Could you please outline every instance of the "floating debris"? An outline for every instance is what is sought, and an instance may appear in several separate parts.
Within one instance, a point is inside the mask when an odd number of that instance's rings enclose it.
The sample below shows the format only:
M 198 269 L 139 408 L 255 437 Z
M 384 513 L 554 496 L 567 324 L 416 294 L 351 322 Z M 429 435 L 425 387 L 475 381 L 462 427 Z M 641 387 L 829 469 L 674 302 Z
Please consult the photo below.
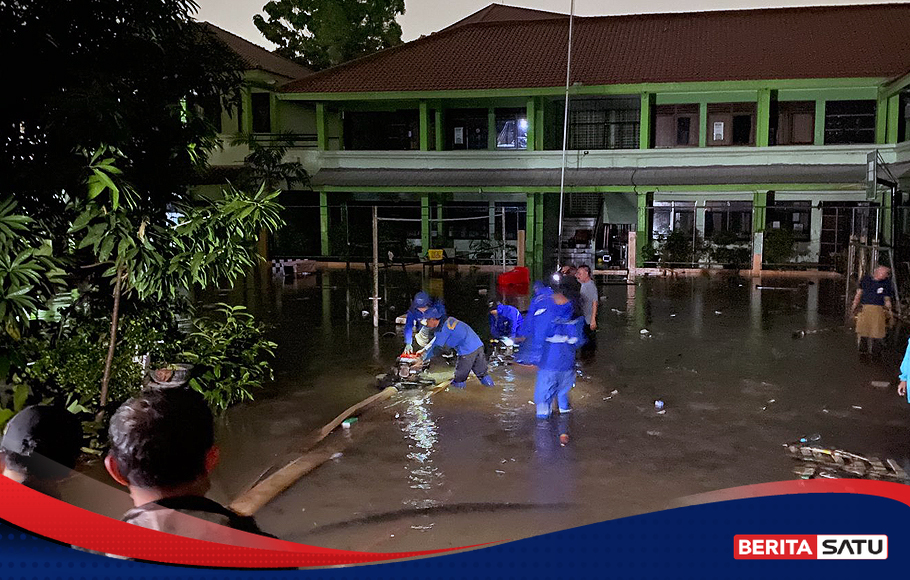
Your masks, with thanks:
M 339 452 L 335 452 L 330 458 L 330 459 L 335 460 L 340 459 L 342 456 L 343 458 L 343 453 Z
M 652 436 L 660 436 L 662 432 L 658 431 L 649 430 L 648 432 L 647 430 L 647 435 Z
M 654 401 L 654 406 L 656 411 L 659 411 L 663 409 L 665 405 L 664 401 L 663 401 L 659 399 Z
M 714 312 L 715 315 L 721 315 L 722 313 L 722 311 L 716 310 Z
M 809 443 L 805 437 L 798 443 L 784 445 L 792 459 L 801 460 L 805 464 L 794 469 L 794 473 L 803 479 L 818 478 L 854 478 L 895 481 L 903 483 L 910 483 L 910 478 L 902 467 L 894 459 L 888 459 L 884 462 L 874 457 L 868 458 L 839 449 L 830 449 Z
M 647 329 L 641 329 L 640 332 L 641 335 L 646 335 L 650 334 L 650 331 Z
M 507 472 L 500 470 L 495 470 L 496 473 L 502 475 L 503 475 Z
M 851 407 L 856 410 L 862 410 L 863 408 L 862 406 L 854 405 Z
M 886 388 L 890 388 L 891 386 L 891 382 L 887 381 L 871 381 L 870 384 L 872 387 L 885 389 Z

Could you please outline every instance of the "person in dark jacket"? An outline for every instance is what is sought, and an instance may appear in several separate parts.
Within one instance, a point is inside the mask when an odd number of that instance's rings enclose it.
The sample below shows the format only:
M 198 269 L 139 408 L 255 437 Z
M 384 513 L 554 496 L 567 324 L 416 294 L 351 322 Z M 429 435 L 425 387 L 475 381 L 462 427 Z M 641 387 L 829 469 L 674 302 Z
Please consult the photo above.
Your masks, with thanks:
M 8 422 L 0 446 L 0 469 L 4 476 L 45 494 L 60 499 L 59 483 L 71 474 L 80 453 L 82 437 L 82 429 L 77 417 L 61 408 L 38 405 L 25 407 Z
M 105 459 L 105 467 L 114 480 L 128 488 L 135 507 L 122 516 L 123 521 L 151 529 L 204 540 L 237 544 L 235 530 L 271 537 L 260 530 L 252 517 L 242 516 L 205 497 L 211 486 L 209 476 L 219 460 L 219 451 L 214 442 L 213 415 L 200 393 L 184 388 L 156 388 L 143 391 L 123 404 L 112 417 L 109 432 L 110 450 Z
M 447 347 L 455 350 L 458 357 L 454 377 L 450 386 L 458 388 L 466 387 L 466 381 L 472 371 L 482 384 L 490 387 L 494 386 L 493 378 L 488 375 L 488 366 L 482 342 L 474 330 L 467 324 L 451 316 L 446 317 L 435 308 L 429 308 L 425 314 L 428 327 L 435 330 L 435 336 L 428 346 L 419 352 L 422 357 L 417 364 L 422 365 L 431 359 L 436 349 Z

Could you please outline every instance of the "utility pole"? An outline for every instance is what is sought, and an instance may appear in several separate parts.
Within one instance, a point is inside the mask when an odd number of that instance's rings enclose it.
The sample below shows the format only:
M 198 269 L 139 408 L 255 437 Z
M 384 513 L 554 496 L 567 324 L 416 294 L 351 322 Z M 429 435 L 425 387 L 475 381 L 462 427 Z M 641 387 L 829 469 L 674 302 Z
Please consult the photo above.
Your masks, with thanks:
M 378 210 L 375 204 L 372 209 L 373 266 L 373 295 L 372 299 L 373 303 L 373 324 L 374 328 L 378 328 L 379 324 L 379 310 L 378 306 L 379 296 L 379 279 L 378 224 Z

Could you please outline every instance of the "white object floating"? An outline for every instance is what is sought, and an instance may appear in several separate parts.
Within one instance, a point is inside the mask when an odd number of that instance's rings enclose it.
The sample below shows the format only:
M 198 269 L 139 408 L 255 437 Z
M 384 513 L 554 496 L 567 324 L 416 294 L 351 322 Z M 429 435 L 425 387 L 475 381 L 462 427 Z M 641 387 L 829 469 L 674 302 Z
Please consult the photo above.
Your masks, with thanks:
M 892 384 L 888 381 L 871 381 L 870 385 L 876 388 L 889 388 Z
M 344 454 L 340 452 L 336 452 L 338 453 L 333 454 L 330 459 L 335 460 L 340 459 L 343 455 Z
M 862 410 L 862 407 L 857 405 L 853 405 L 852 408 L 858 410 Z
M 714 311 L 715 315 L 721 315 L 722 313 L 722 311 L 716 310 Z
M 671 319 L 672 318 L 677 316 L 677 314 L 670 314 Z
M 488 291 L 488 289 L 484 288 L 482 288 L 478 290 L 478 294 L 482 296 L 483 296 L 487 295 Z
M 645 335 L 651 334 L 650 333 L 648 329 L 647 329 L 641 329 L 640 334 Z
M 362 317 L 367 317 L 369 314 L 370 313 L 366 310 L 362 310 L 361 313 Z

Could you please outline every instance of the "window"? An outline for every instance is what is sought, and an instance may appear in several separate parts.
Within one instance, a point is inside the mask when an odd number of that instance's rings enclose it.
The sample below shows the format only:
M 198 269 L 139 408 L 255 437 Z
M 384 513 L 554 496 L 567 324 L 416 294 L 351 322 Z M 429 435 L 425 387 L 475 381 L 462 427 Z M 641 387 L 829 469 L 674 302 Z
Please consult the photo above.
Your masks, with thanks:
M 497 139 L 496 144 L 497 149 L 527 149 L 527 140 L 528 122 L 525 109 L 495 109 Z
M 876 100 L 864 100 L 862 101 L 827 101 L 825 109 L 825 144 L 874 143 L 875 139 Z
M 691 146 L 697 146 L 699 139 L 699 104 L 688 104 L 684 105 L 662 105 L 655 108 L 655 146 L 659 148 L 668 147 Z
M 252 93 L 251 97 L 252 105 L 252 131 L 255 133 L 271 133 L 270 93 Z
M 752 206 L 751 202 L 721 201 L 707 201 L 705 212 L 704 237 L 708 238 L 721 233 L 730 233 L 735 235 L 737 239 L 745 240 L 749 239 L 751 232 Z
M 445 148 L 450 150 L 479 149 L 488 149 L 488 109 L 451 109 L 446 111 L 445 122 Z
M 689 234 L 693 232 L 695 224 L 695 202 L 679 201 L 654 201 L 652 233 L 653 236 L 666 236 L 672 231 L 679 231 Z
M 810 236 L 811 201 L 800 202 L 777 202 L 767 207 L 766 216 L 767 221 L 765 225 L 767 229 L 782 229 L 791 231 L 796 241 L 808 241 Z
M 815 101 L 795 101 L 793 102 L 777 102 L 777 115 L 772 115 L 771 121 L 775 124 L 771 128 L 769 137 L 772 145 L 811 145 L 814 141 L 815 119 Z
M 570 102 L 568 149 L 581 150 L 633 149 L 639 147 L 640 102 L 634 99 L 616 98 L 592 98 L 588 99 L 574 99 Z M 563 115 L 553 115 L 558 118 L 558 133 L 561 141 Z
M 677 130 L 676 145 L 688 145 L 690 141 L 690 135 L 691 117 L 679 117 L 677 120 Z
M 756 103 L 720 103 L 707 105 L 709 132 L 707 142 L 708 146 L 743 146 L 754 145 L 755 138 Z
M 344 116 L 344 128 L 343 132 L 345 149 L 354 150 L 413 150 L 419 148 L 419 119 L 417 110 L 405 109 L 407 110 L 367 112 L 346 112 Z

